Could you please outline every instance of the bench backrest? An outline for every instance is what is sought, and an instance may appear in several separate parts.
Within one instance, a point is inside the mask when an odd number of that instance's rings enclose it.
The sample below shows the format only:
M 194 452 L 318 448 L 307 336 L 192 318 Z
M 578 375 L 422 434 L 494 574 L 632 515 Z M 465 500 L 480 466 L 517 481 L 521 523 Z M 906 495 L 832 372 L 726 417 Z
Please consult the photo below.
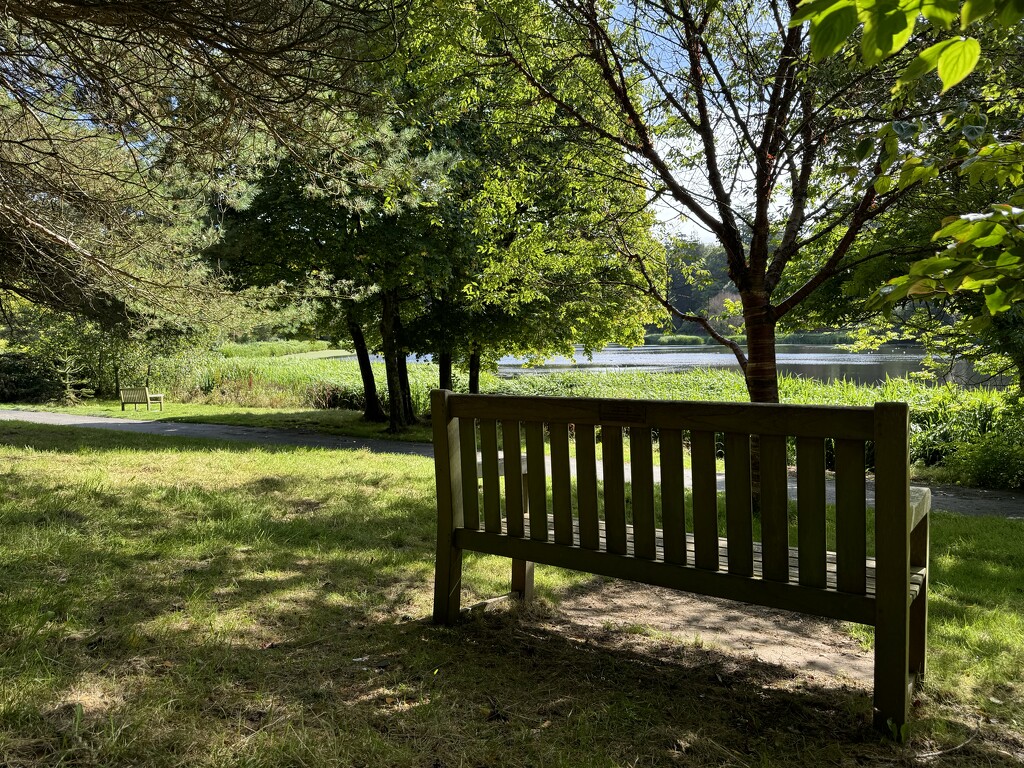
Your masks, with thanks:
M 149 397 L 149 391 L 147 387 L 137 387 L 133 388 L 122 388 L 120 391 L 121 402 L 147 404 Z
M 866 590 L 866 456 L 873 446 L 875 471 L 875 548 L 879 559 L 877 577 L 905 581 L 908 559 L 909 514 L 908 407 L 903 403 L 879 403 L 872 407 L 848 407 L 464 395 L 438 390 L 432 396 L 440 525 L 549 541 L 549 514 L 553 520 L 552 541 L 589 549 L 750 576 L 754 568 L 754 547 L 760 546 L 763 578 L 778 581 L 790 580 L 790 547 L 797 548 L 800 585 L 826 588 L 826 441 L 833 441 L 836 486 L 836 571 L 839 591 L 864 595 Z M 790 542 L 787 476 L 787 441 L 795 446 L 797 474 L 797 541 Z M 726 548 L 720 553 L 718 522 L 716 460 L 724 456 Z M 753 507 L 759 481 L 760 544 L 753 542 Z M 689 506 L 685 501 L 684 460 L 688 453 L 691 473 Z M 656 533 L 656 473 L 660 473 L 660 538 Z M 693 562 L 687 563 L 686 534 L 692 534 Z M 550 456 L 545 459 L 545 436 L 550 441 Z M 574 434 L 575 456 L 571 457 L 570 434 Z M 686 523 L 686 505 L 690 507 L 692 526 Z M 604 492 L 599 494 L 599 460 Z M 596 440 L 600 440 L 602 457 L 597 459 Z M 661 460 L 653 458 L 656 443 Z

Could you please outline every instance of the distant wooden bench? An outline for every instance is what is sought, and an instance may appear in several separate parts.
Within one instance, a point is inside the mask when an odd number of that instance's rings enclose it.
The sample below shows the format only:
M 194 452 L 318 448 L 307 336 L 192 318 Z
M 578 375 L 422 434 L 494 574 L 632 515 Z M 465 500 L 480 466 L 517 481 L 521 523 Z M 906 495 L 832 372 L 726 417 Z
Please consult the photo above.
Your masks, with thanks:
M 691 592 L 875 626 L 874 724 L 899 739 L 908 716 L 912 686 L 925 669 L 930 491 L 909 486 L 909 409 L 904 403 L 880 403 L 868 408 L 461 395 L 435 390 L 432 405 L 439 523 L 433 619 L 451 625 L 460 617 L 462 552 L 468 550 L 513 558 L 512 594 L 527 597 L 532 589 L 532 563 L 542 563 Z M 827 549 L 826 441 L 835 446 L 835 552 Z M 870 443 L 875 451 L 874 557 L 868 557 L 866 452 Z M 796 534 L 790 541 L 787 446 L 796 446 Z M 751 456 L 760 456 L 760 541 L 756 541 Z M 720 537 L 716 461 L 724 453 L 724 537 Z M 685 483 L 684 457 L 688 454 L 692 481 Z M 596 434 L 600 435 L 602 460 L 596 458 Z M 574 433 L 575 457 L 570 457 L 570 432 Z
M 164 394 L 159 394 L 151 393 L 147 387 L 137 387 L 133 388 L 124 388 L 120 389 L 120 398 L 122 411 L 124 411 L 126 404 L 133 404 L 138 411 L 138 405 L 145 404 L 149 411 L 152 404 L 158 404 L 161 411 L 163 407 Z

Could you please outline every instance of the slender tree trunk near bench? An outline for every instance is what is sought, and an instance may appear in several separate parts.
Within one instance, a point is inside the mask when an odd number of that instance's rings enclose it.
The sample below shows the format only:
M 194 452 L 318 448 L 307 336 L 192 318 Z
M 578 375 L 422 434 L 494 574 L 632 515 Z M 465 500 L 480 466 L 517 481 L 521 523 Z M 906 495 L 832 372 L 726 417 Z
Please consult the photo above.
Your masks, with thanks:
M 414 423 L 415 417 L 409 386 L 408 371 L 405 358 L 406 354 L 402 341 L 402 330 L 399 301 L 394 288 L 381 292 L 381 314 L 380 327 L 387 379 L 389 406 L 389 431 L 398 432 Z
M 480 386 L 480 378 L 481 356 L 479 351 L 475 350 L 469 354 L 469 392 L 473 394 L 478 394 Z
M 439 370 L 439 388 L 443 390 L 453 390 L 453 355 L 451 351 L 447 350 L 439 353 L 437 358 Z
M 370 355 L 362 329 L 350 306 L 346 311 L 346 326 L 351 338 L 358 362 L 364 395 L 364 419 L 371 422 L 381 423 L 388 420 L 381 403 L 374 376 L 370 359 Z

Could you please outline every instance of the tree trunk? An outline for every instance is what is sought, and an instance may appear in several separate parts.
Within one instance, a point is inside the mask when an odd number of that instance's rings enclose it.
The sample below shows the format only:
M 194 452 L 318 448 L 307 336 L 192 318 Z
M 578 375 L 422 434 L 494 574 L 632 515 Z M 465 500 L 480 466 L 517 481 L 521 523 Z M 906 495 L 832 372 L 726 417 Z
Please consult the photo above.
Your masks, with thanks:
M 399 313 L 399 302 L 393 290 L 381 292 L 381 315 L 380 326 L 388 389 L 389 432 L 398 432 L 411 425 L 415 417 L 412 407 L 404 350 L 401 344 L 401 325 Z
M 479 385 L 481 360 L 480 352 L 474 350 L 469 357 L 469 393 L 478 394 L 480 389 Z
M 400 392 L 401 406 L 403 410 L 403 417 L 407 424 L 414 424 L 416 416 L 415 409 L 412 399 L 407 363 L 407 354 L 405 349 L 400 345 L 397 362 L 399 374 Z
M 346 326 L 351 337 L 358 362 L 364 394 L 364 419 L 371 422 L 382 423 L 388 419 L 381 403 L 371 364 L 369 351 L 360 325 L 355 317 L 352 307 L 346 309 Z
M 778 376 L 775 340 L 775 320 L 772 314 L 768 296 L 762 291 L 742 291 L 741 298 L 743 307 L 747 345 L 747 360 L 744 370 L 745 381 L 751 402 L 760 403 L 779 403 Z
M 439 389 L 454 390 L 453 369 L 453 356 L 451 351 L 443 351 L 438 354 L 439 378 Z

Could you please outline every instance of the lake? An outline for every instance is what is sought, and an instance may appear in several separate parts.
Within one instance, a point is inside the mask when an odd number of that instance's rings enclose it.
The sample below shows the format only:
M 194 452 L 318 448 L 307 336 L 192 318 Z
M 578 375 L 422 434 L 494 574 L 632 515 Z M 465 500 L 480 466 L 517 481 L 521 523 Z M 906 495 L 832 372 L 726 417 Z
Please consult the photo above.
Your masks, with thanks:
M 723 348 L 703 346 L 683 346 L 655 345 L 631 348 L 610 345 L 587 358 L 579 348 L 575 360 L 563 357 L 553 357 L 541 366 L 524 367 L 525 360 L 508 356 L 499 360 L 499 375 L 511 376 L 562 370 L 609 371 L 637 370 L 671 372 L 697 368 L 738 368 L 735 357 Z M 889 347 L 873 352 L 848 352 L 831 346 L 809 345 L 777 345 L 777 361 L 780 372 L 822 381 L 845 380 L 863 384 L 878 384 L 889 378 L 899 378 L 922 371 L 923 350 L 915 347 Z M 968 363 L 957 363 L 952 370 L 952 381 L 969 386 L 999 386 L 998 382 L 983 381 Z

